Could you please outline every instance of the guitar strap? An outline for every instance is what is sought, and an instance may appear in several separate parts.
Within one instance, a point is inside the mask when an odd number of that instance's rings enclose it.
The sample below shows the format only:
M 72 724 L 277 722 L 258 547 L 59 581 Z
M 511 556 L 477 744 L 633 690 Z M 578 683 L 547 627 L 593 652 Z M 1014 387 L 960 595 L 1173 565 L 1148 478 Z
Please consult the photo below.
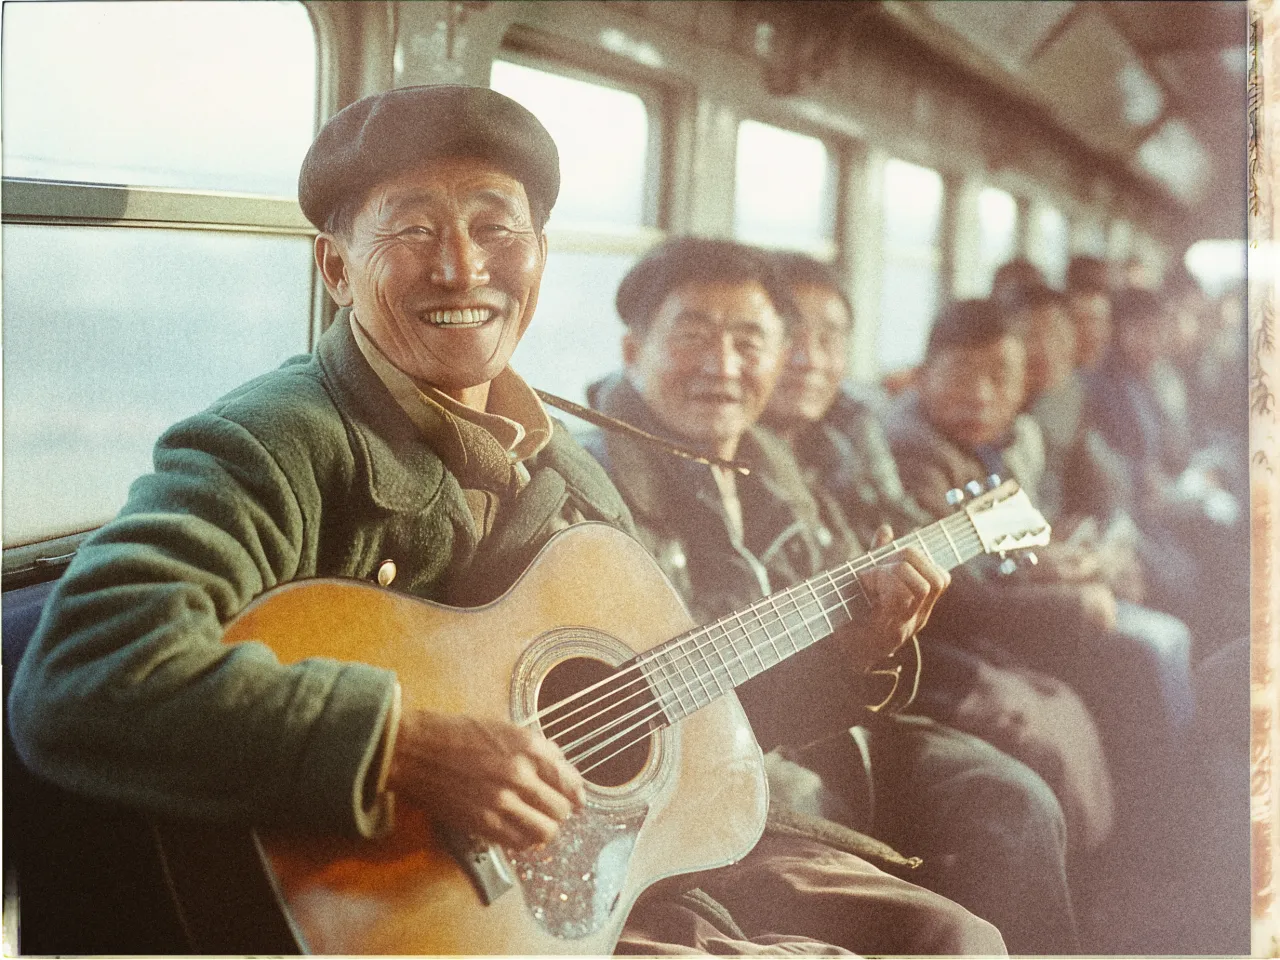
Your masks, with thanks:
M 539 389 L 534 390 L 542 401 L 596 426 L 635 437 L 660 447 L 670 454 L 710 466 L 718 466 L 733 470 L 746 477 L 751 473 L 747 467 L 716 457 L 706 457 L 675 444 L 626 422 Z

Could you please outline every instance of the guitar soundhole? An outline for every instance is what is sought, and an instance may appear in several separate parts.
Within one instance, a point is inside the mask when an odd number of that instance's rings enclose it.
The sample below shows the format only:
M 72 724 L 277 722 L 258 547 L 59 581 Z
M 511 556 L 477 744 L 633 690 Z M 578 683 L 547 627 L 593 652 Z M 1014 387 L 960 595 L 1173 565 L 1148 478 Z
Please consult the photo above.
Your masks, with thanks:
M 630 782 L 642 772 L 651 753 L 653 742 L 651 735 L 658 727 L 656 721 L 661 713 L 644 678 L 637 671 L 626 666 L 615 667 L 597 659 L 578 657 L 565 660 L 552 667 L 540 684 L 537 700 L 538 712 L 548 710 L 539 720 L 544 734 L 558 744 L 565 755 L 590 783 L 605 787 L 618 787 Z

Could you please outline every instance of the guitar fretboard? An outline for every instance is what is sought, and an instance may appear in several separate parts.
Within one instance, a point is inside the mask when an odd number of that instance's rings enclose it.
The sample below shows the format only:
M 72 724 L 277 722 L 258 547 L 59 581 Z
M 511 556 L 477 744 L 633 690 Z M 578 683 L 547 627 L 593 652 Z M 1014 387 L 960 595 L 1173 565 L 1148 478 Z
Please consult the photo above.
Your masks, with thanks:
M 980 536 L 967 513 L 960 512 L 900 538 L 875 551 L 768 596 L 745 609 L 673 639 L 641 656 L 637 662 L 670 724 L 680 720 L 743 683 L 814 644 L 870 610 L 870 603 L 858 575 L 889 560 L 913 545 L 941 567 L 949 570 L 984 552 Z

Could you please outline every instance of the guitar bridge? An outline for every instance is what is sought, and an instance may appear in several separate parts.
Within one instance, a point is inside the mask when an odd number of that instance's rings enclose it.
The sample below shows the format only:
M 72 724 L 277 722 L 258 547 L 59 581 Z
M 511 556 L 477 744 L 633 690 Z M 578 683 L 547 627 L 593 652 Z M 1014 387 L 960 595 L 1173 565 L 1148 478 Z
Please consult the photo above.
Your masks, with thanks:
M 514 885 L 515 879 L 505 855 L 500 847 L 480 841 L 452 828 L 436 823 L 435 830 L 443 844 L 471 880 L 484 904 L 491 905 Z

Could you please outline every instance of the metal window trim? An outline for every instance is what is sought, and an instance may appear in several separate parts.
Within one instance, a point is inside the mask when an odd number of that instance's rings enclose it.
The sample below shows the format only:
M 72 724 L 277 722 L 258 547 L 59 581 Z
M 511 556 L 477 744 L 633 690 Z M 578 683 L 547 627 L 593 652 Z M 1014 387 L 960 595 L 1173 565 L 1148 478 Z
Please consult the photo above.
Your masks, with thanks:
M 667 137 L 672 132 L 673 116 L 671 89 L 664 83 L 632 78 L 625 70 L 621 75 L 580 66 L 570 57 L 547 51 L 539 40 L 530 38 L 531 31 L 516 24 L 509 29 L 495 59 L 604 88 L 632 94 L 641 100 L 648 118 L 646 167 L 643 188 L 641 229 L 657 229 L 667 221 L 670 176 Z
M 555 228 L 549 224 L 545 230 L 550 254 L 560 253 L 632 254 L 641 255 L 661 243 L 667 236 L 666 231 L 651 227 L 647 227 L 624 231 L 587 230 L 570 228 Z
M 33 542 L 4 547 L 0 577 L 6 590 L 54 579 L 61 575 L 83 542 L 96 530 L 97 526 L 74 533 L 59 535 Z
M 295 199 L 219 192 L 4 177 L 1 191 L 4 223 L 31 222 L 100 225 L 139 225 L 215 229 L 233 227 L 262 229 L 280 233 L 314 235 L 317 231 L 304 217 Z
M 733 191 L 733 220 L 736 237 L 736 221 L 740 183 L 737 178 L 736 163 L 736 145 L 740 143 L 743 125 L 746 121 L 815 140 L 824 148 L 827 180 L 821 201 L 823 205 L 821 213 L 825 227 L 830 230 L 830 236 L 823 236 L 800 244 L 778 244 L 776 249 L 790 249 L 814 255 L 830 263 L 840 256 L 844 246 L 841 205 L 850 143 L 858 142 L 837 135 L 829 130 L 823 130 L 802 121 L 792 123 L 790 119 L 780 122 L 764 118 L 764 112 L 755 111 L 738 116 L 735 126 L 735 165 Z M 773 247 L 772 243 L 755 245 Z

